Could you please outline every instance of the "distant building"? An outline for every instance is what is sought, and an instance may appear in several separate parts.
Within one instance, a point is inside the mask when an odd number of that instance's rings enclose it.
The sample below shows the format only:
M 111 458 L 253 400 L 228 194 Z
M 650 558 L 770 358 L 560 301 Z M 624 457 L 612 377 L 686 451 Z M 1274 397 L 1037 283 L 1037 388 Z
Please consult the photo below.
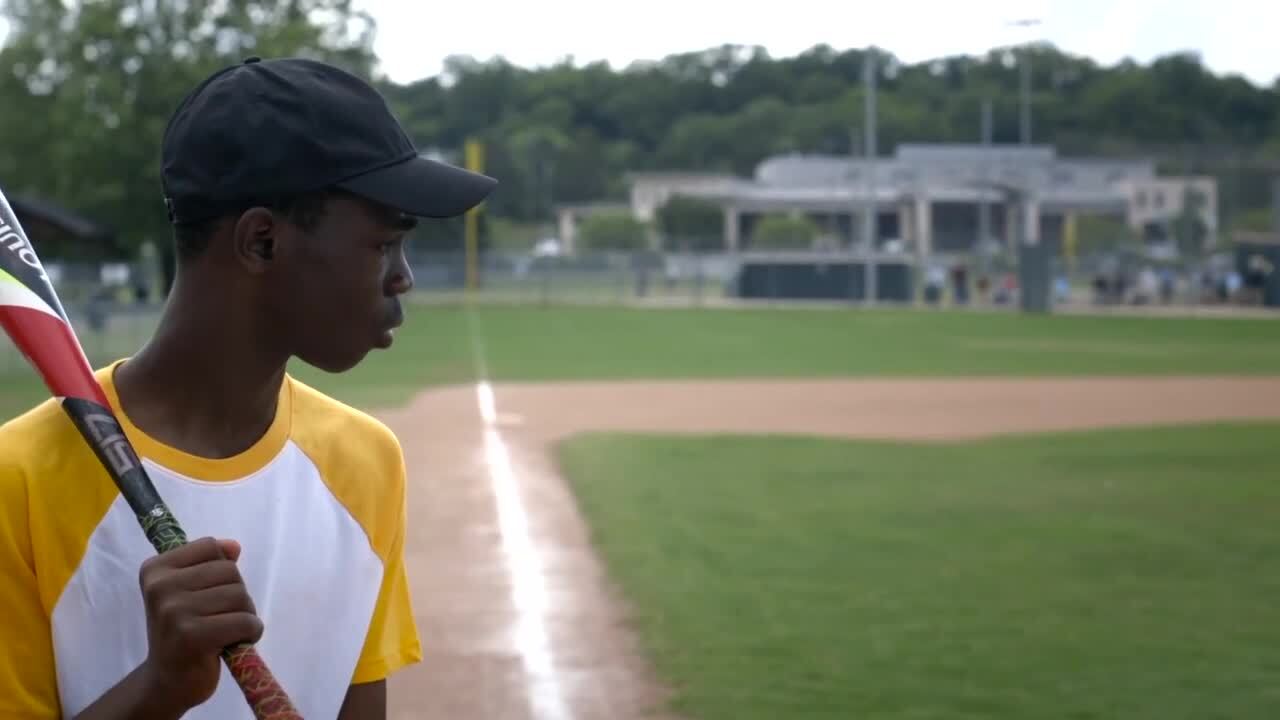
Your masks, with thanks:
M 1188 197 L 1197 199 L 1194 207 L 1210 244 L 1216 239 L 1218 207 L 1216 182 L 1210 177 L 1158 177 L 1153 160 L 1058 156 L 1054 147 L 953 144 L 902 144 L 892 156 L 870 160 L 848 156 L 793 154 L 770 157 L 759 164 L 752 178 L 716 174 L 669 172 L 637 173 L 630 176 L 630 211 L 636 218 L 650 222 L 667 199 L 679 195 L 701 198 L 721 206 L 725 214 L 724 247 L 732 252 L 750 245 L 751 222 L 764 213 L 799 212 L 813 216 L 842 247 L 863 247 L 860 217 L 873 197 L 877 215 L 876 249 L 894 248 L 920 255 L 967 253 L 977 248 L 983 233 L 989 242 L 1010 245 L 1017 240 L 1018 208 L 1025 208 L 1026 237 L 1046 243 L 1060 243 L 1065 220 L 1073 214 L 1106 214 L 1120 219 L 1141 236 L 1160 240 L 1180 214 Z M 591 210 L 577 205 L 561 209 L 561 229 L 570 248 L 574 221 Z M 1013 202 L 1012 190 L 1022 194 L 1022 202 Z
M 1193 212 L 1202 224 L 1208 241 L 1217 234 L 1217 185 L 1213 177 L 1190 177 L 1160 177 L 1141 182 L 1135 182 L 1122 186 L 1127 193 L 1126 204 L 1126 222 L 1130 228 L 1150 240 L 1163 240 L 1169 237 L 1169 226 L 1186 210 Z
M 136 254 L 112 228 L 98 221 L 43 198 L 26 195 L 14 195 L 7 198 L 13 212 L 35 249 L 48 276 L 64 303 L 74 303 L 83 299 L 81 290 L 87 287 L 97 289 L 104 285 L 124 283 L 130 276 L 129 264 Z
M 122 245 L 114 230 L 99 222 L 42 198 L 25 195 L 14 195 L 7 198 L 14 214 L 38 252 L 42 260 L 47 262 L 56 261 L 67 257 L 78 260 L 99 261 L 127 257 L 127 251 Z

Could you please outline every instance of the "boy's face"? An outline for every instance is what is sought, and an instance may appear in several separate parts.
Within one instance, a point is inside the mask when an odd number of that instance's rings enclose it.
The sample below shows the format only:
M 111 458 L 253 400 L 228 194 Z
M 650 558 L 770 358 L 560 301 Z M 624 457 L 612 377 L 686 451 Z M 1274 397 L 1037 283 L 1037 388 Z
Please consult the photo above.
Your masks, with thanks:
M 403 320 L 399 296 L 412 289 L 412 275 L 404 254 L 404 239 L 413 222 L 390 209 L 351 195 L 339 194 L 331 198 L 318 223 L 309 232 L 286 222 L 278 226 L 270 290 L 275 314 L 285 326 L 281 330 L 292 354 L 312 365 L 330 372 L 342 372 L 356 366 L 372 349 L 390 347 L 393 331 Z

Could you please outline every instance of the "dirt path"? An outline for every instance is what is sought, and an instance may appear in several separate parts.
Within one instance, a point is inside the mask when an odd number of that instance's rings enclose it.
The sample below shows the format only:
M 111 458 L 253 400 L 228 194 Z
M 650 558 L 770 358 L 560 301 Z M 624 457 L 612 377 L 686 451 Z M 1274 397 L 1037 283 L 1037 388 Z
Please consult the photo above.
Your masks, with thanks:
M 1280 419 L 1280 379 L 1144 379 L 816 381 L 517 384 L 495 386 L 492 405 L 474 388 L 450 388 L 423 393 L 403 410 L 379 413 L 401 437 L 410 471 L 409 526 L 406 550 L 426 660 L 391 680 L 391 719 L 624 720 L 654 716 L 665 694 L 644 663 L 625 624 L 625 611 L 591 550 L 587 531 L 548 451 L 555 441 L 583 430 L 632 431 L 784 433 L 945 441 L 1008 433 L 1240 419 Z

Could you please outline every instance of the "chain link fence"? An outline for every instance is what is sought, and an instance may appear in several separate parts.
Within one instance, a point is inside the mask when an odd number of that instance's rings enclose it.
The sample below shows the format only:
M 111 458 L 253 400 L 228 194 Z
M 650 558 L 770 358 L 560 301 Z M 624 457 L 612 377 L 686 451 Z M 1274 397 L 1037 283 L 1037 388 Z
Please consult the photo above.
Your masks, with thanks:
M 158 323 L 163 304 L 152 289 L 129 282 L 129 274 L 120 270 L 120 265 L 69 264 L 46 266 L 65 310 L 92 365 L 98 365 L 135 352 L 149 339 Z M 30 372 L 29 365 L 13 343 L 6 338 L 0 345 L 0 376 L 16 372 Z
M 492 302 L 550 304 L 661 304 L 693 306 L 721 303 L 736 297 L 744 258 L 726 253 L 596 252 L 556 255 L 510 252 L 489 252 L 478 257 L 475 264 L 477 282 L 473 297 Z M 417 253 L 411 258 L 416 300 L 445 301 L 466 297 L 467 257 L 462 253 Z
M 484 254 L 476 263 L 478 285 L 473 297 L 490 302 L 680 306 L 703 306 L 796 303 L 862 304 L 867 296 L 866 256 L 858 252 L 793 251 L 728 253 L 707 252 L 578 253 L 570 257 L 509 252 Z M 1051 261 L 1051 303 L 1056 309 L 1073 310 L 1162 307 L 1174 310 L 1205 308 L 1259 308 L 1262 294 L 1254 279 L 1241 272 L 1234 253 L 1224 252 L 1197 259 L 1163 259 L 1140 253 L 1104 252 L 1066 258 L 1055 256 Z M 876 304 L 921 307 L 966 307 L 1017 311 L 1021 292 L 1018 262 L 1008 254 L 938 253 L 922 259 L 906 253 L 874 256 Z M 464 253 L 417 254 L 412 259 L 417 299 L 448 302 L 466 296 L 467 261 Z

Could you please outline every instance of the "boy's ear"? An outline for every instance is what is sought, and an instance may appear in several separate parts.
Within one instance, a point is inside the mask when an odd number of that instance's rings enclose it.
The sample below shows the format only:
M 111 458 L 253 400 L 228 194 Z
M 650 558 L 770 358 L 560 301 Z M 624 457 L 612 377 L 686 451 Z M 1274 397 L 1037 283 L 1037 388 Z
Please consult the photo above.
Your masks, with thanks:
M 272 212 L 266 208 L 256 207 L 248 210 L 239 217 L 234 227 L 233 238 L 234 253 L 237 260 L 245 269 L 252 273 L 260 273 L 266 270 L 275 256 L 275 246 L 276 234 L 280 226 Z

